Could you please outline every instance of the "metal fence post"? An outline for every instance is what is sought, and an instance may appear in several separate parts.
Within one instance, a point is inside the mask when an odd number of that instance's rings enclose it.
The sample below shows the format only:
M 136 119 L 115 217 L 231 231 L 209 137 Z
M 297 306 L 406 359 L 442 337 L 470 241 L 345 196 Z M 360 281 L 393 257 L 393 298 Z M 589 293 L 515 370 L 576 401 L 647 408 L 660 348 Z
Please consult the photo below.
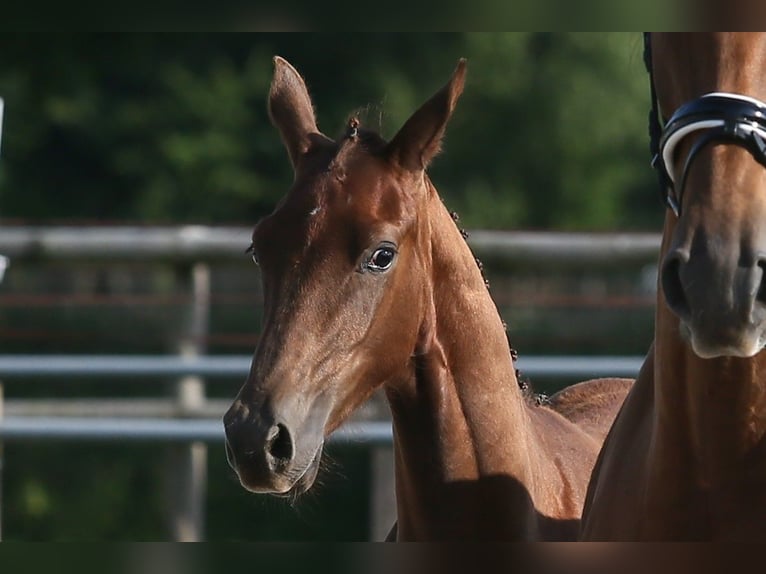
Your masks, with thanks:
M 1 151 L 2 136 L 3 116 L 4 106 L 4 102 L 2 98 L 0 98 L 0 149 Z
M 170 467 L 168 471 L 168 492 L 170 503 L 170 523 L 173 540 L 188 542 L 204 540 L 205 502 L 207 471 L 207 446 L 201 440 L 187 444 L 171 447 L 171 455 L 168 460 Z M 183 357 L 195 357 L 205 354 L 210 312 L 210 267 L 205 263 L 197 262 L 186 270 L 184 279 L 186 291 L 191 293 L 192 299 L 178 347 L 178 353 Z M 204 380 L 199 376 L 186 376 L 175 382 L 174 391 L 178 407 L 178 417 L 188 417 L 198 415 L 203 409 L 205 402 Z
M 2 488 L 3 466 L 3 444 L 0 440 L 0 541 L 2 541 L 2 511 L 3 507 Z M 0 422 L 2 421 L 4 408 L 3 403 L 3 388 L 2 381 L 0 381 Z
M 0 542 L 2 539 L 2 510 L 3 506 L 2 495 L 3 459 L 3 445 L 0 441 Z M 4 102 L 2 98 L 0 98 L 0 148 L 1 150 L 2 138 L 3 115 L 4 109 Z M 7 264 L 7 259 L 0 254 L 0 284 L 2 282 Z M 3 417 L 3 390 L 2 381 L 0 381 L 0 422 Z

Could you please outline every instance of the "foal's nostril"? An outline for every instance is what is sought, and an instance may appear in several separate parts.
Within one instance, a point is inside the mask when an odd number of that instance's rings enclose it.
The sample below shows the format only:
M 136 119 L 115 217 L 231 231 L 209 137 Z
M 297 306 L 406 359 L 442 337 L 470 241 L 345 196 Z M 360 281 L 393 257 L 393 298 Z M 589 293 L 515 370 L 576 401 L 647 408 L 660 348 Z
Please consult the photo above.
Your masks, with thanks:
M 266 443 L 266 453 L 272 460 L 275 467 L 284 466 L 292 460 L 293 456 L 293 443 L 289 432 L 286 426 L 282 424 L 278 424 L 270 429 Z
M 682 284 L 680 272 L 685 259 L 679 254 L 673 254 L 668 256 L 662 266 L 661 277 L 661 281 L 662 287 L 667 304 L 673 312 L 683 319 L 688 319 L 691 315 L 688 301 Z

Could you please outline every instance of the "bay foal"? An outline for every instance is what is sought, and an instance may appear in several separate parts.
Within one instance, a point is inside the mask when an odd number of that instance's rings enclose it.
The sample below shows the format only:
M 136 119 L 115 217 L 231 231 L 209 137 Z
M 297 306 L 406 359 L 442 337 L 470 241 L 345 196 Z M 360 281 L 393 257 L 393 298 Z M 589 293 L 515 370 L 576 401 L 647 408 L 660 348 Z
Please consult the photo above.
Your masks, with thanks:
M 265 321 L 248 378 L 225 417 L 228 458 L 244 487 L 254 492 L 290 495 L 306 491 L 316 478 L 325 438 L 377 389 L 383 386 L 393 418 L 398 540 L 506 540 L 575 539 L 590 472 L 604 436 L 630 384 L 622 380 L 591 382 L 572 387 L 551 400 L 573 420 L 529 400 L 519 388 L 505 330 L 473 256 L 425 171 L 439 149 L 445 129 L 464 86 L 465 62 L 461 60 L 449 82 L 407 120 L 390 142 L 350 121 L 344 134 L 336 141 L 320 133 L 303 79 L 285 60 L 277 57 L 269 98 L 270 117 L 280 133 L 295 171 L 294 184 L 272 214 L 256 224 L 251 248 L 262 269 L 265 297 Z

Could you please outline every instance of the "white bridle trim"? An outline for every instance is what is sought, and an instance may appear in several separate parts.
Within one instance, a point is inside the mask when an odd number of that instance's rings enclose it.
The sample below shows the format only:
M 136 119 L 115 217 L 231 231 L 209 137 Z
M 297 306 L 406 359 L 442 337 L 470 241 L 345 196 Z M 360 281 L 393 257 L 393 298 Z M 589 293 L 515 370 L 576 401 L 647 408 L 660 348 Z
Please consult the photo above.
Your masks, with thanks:
M 665 164 L 667 173 L 673 183 L 675 183 L 675 176 L 674 153 L 677 146 L 686 136 L 693 132 L 703 130 L 724 126 L 726 122 L 721 119 L 708 119 L 691 123 L 671 133 L 665 142 L 661 151 L 664 164 Z M 700 99 L 711 97 L 723 97 L 745 101 L 766 109 L 766 103 L 760 101 L 754 98 L 737 94 L 722 92 L 715 92 L 703 95 Z M 766 140 L 766 130 L 758 125 L 743 122 L 739 122 L 739 127 L 749 133 L 755 132 Z

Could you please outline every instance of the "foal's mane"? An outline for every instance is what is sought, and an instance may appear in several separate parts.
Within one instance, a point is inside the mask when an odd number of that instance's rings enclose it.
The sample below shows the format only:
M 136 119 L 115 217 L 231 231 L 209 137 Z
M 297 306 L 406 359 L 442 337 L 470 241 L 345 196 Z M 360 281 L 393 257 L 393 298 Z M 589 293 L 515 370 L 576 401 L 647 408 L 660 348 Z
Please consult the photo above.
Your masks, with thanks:
M 380 135 L 379 130 L 362 127 L 360 116 L 369 115 L 372 108 L 368 106 L 356 111 L 350 115 L 343 133 L 337 138 L 338 144 L 338 150 L 333 162 L 342 162 L 346 151 L 357 145 L 361 145 L 371 154 L 376 155 L 382 152 L 388 141 Z M 549 398 L 544 393 L 536 393 L 532 387 L 530 380 L 515 368 L 515 373 L 518 385 L 527 401 L 538 406 L 546 404 Z M 467 231 L 459 225 L 460 218 L 456 211 L 450 210 L 450 215 L 462 237 L 467 241 L 469 235 Z M 516 363 L 518 359 L 518 353 L 511 343 L 506 322 L 500 317 L 508 340 L 512 362 Z M 482 262 L 475 256 L 474 257 L 487 289 L 491 297 L 490 284 L 485 274 Z M 379 125 L 382 124 L 382 114 L 379 114 Z M 437 193 L 443 203 L 443 197 Z

